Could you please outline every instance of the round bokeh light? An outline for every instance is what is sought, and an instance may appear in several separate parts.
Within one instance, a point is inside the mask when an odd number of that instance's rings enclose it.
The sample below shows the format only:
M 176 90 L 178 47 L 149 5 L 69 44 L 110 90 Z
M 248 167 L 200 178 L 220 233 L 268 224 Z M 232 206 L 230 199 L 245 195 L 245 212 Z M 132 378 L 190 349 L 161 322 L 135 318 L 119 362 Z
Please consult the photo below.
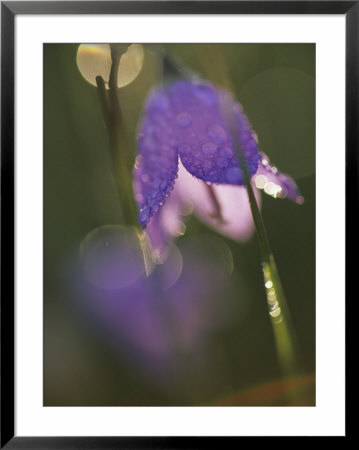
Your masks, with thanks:
M 85 79 L 94 86 L 96 86 L 96 77 L 100 76 L 104 79 L 106 88 L 108 88 L 108 84 L 111 65 L 111 53 L 109 44 L 81 44 L 78 49 L 77 56 L 77 65 L 80 72 Z M 126 52 L 121 57 L 118 73 L 118 88 L 123 87 L 131 83 L 138 75 L 142 68 L 144 56 L 143 46 L 140 44 L 131 44 Z
M 132 229 L 116 225 L 109 225 L 100 227 L 92 231 L 83 239 L 80 249 L 83 270 L 88 281 L 95 286 L 104 289 L 118 289 L 126 287 L 134 283 L 144 274 L 145 270 L 144 260 L 140 241 L 136 232 Z

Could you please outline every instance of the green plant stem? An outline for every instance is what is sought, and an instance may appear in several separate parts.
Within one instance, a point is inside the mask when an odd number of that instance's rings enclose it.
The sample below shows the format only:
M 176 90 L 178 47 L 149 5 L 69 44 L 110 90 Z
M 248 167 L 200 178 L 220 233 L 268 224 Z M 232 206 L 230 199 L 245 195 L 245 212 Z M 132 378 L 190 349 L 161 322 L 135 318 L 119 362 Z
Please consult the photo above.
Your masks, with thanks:
M 239 162 L 243 175 L 247 191 L 252 215 L 261 253 L 264 279 L 264 283 L 266 291 L 269 310 L 272 321 L 274 335 L 279 361 L 283 373 L 287 378 L 297 372 L 297 365 L 294 347 L 294 341 L 291 330 L 289 312 L 284 292 L 274 257 L 271 250 L 266 230 L 263 221 L 253 190 L 250 177 L 244 155 L 240 145 L 236 130 L 235 120 L 232 112 L 226 112 L 228 122 L 232 131 L 232 137 L 237 158 Z
M 112 61 L 109 82 L 109 89 L 107 90 L 102 76 L 95 77 L 105 122 L 109 136 L 110 151 L 114 172 L 114 176 L 117 187 L 119 197 L 121 220 L 123 224 L 137 227 L 137 217 L 132 182 L 132 167 L 133 163 L 131 155 L 129 154 L 126 134 L 123 121 L 119 98 L 117 80 L 120 61 L 122 54 L 127 51 L 127 45 L 121 45 L 111 44 L 111 57 Z

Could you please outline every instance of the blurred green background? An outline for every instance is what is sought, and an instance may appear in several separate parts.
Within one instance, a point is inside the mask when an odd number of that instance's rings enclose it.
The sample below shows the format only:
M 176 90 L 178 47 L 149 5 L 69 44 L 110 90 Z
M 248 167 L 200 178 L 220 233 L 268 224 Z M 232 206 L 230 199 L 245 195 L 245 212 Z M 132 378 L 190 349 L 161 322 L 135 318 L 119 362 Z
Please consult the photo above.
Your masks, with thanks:
M 281 375 L 264 291 L 259 249 L 255 235 L 246 243 L 236 243 L 209 230 L 193 216 L 188 220 L 186 233 L 176 243 L 205 235 L 221 241 L 231 251 L 234 267 L 231 277 L 231 287 L 226 293 L 230 307 L 230 319 L 212 332 L 198 355 L 193 351 L 190 365 L 187 359 L 178 362 L 178 370 L 171 383 L 156 382 L 155 377 L 132 363 L 124 354 L 115 351 L 89 324 L 74 305 L 76 301 L 68 283 L 81 242 L 89 232 L 104 225 L 120 223 L 117 188 L 114 180 L 107 133 L 97 90 L 82 77 L 76 63 L 78 44 L 45 44 L 44 49 L 44 406 L 134 406 L 223 405 L 286 405 L 281 388 Z M 277 263 L 291 313 L 296 337 L 298 368 L 295 378 L 298 405 L 315 405 L 315 74 L 315 44 L 174 44 L 162 46 L 180 63 L 190 68 L 215 84 L 231 89 L 243 107 L 259 138 L 259 146 L 282 171 L 294 177 L 305 200 L 303 206 L 262 195 L 262 214 Z M 146 95 L 162 78 L 161 58 L 145 47 L 143 68 L 135 80 L 119 90 L 128 152 L 135 155 L 136 132 Z

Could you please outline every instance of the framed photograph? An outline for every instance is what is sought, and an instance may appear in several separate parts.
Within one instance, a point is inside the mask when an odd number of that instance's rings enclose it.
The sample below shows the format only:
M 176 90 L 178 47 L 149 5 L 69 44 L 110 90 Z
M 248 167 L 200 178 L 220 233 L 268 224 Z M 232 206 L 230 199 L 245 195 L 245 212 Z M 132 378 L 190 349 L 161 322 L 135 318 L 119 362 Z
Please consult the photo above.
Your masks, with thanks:
M 177 2 L 8 2 L 1 4 L 1 448 L 199 448 L 228 445 L 243 437 L 347 436 L 345 391 L 345 297 L 351 288 L 346 273 L 346 238 L 354 235 L 345 207 L 357 201 L 358 109 L 358 2 L 213 1 Z

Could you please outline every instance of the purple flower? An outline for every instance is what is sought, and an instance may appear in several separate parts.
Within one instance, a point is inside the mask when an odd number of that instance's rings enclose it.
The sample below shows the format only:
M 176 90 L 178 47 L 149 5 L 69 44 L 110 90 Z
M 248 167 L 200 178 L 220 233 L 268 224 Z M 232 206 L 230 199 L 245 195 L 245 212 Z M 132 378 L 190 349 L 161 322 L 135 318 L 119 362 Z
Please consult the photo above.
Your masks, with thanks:
M 233 111 L 240 145 L 244 155 L 248 171 L 256 187 L 275 197 L 287 197 L 299 203 L 302 199 L 293 180 L 289 177 L 280 173 L 258 149 L 257 138 L 239 104 L 235 102 L 229 92 L 216 88 L 207 82 L 197 81 L 179 80 L 170 85 L 157 88 L 151 93 L 146 103 L 138 137 L 138 152 L 134 173 L 134 190 L 139 209 L 139 222 L 142 227 L 146 228 L 155 247 L 161 248 L 171 236 L 175 235 L 181 227 L 180 218 L 186 208 L 186 204 L 190 203 L 201 220 L 225 235 L 238 240 L 244 240 L 250 236 L 253 226 L 243 175 L 237 160 L 230 131 L 224 116 L 224 111 Z M 166 200 L 166 208 L 162 207 Z

